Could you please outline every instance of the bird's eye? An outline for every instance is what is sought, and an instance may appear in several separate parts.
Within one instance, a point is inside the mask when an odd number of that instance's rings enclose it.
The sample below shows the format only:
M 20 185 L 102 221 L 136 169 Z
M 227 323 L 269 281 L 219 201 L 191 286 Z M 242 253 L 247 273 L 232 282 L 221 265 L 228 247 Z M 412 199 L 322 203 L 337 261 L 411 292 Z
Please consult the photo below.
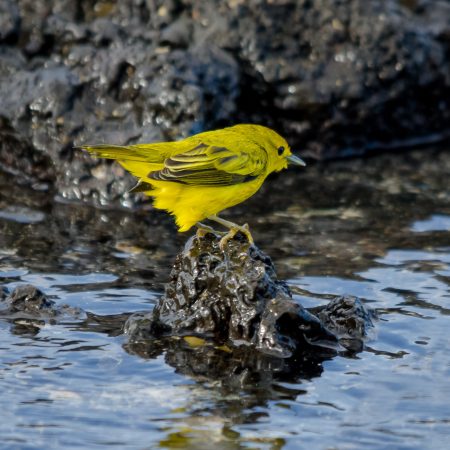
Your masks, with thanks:
M 283 153 L 285 149 L 285 148 L 284 146 L 280 146 L 278 149 L 278 154 L 280 157 Z

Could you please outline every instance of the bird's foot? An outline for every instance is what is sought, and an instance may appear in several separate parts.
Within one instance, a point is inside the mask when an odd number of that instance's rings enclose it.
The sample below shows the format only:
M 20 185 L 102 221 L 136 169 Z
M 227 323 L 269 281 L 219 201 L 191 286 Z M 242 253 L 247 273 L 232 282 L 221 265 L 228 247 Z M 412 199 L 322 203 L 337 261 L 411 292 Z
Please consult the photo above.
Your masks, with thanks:
M 251 245 L 254 243 L 253 238 L 249 230 L 248 224 L 241 226 L 236 224 L 232 222 L 221 218 L 215 215 L 213 215 L 206 217 L 210 220 L 212 220 L 228 228 L 229 228 L 229 232 L 224 235 L 219 242 L 219 246 L 222 251 L 224 251 L 225 247 L 229 240 L 233 239 L 236 234 L 240 232 L 245 235 L 248 241 Z
M 222 251 L 224 251 L 227 244 L 229 240 L 233 239 L 237 233 L 241 233 L 245 235 L 251 246 L 254 242 L 253 238 L 249 230 L 249 228 L 248 224 L 243 224 L 245 225 L 241 226 L 234 224 L 230 229 L 228 233 L 225 234 L 221 239 L 219 243 L 219 246 Z

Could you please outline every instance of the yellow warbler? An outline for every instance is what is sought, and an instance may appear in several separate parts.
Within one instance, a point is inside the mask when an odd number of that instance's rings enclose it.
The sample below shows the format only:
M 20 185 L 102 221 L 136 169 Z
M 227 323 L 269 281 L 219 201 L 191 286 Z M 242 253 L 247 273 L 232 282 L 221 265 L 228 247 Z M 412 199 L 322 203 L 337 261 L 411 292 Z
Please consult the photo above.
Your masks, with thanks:
M 221 247 L 239 231 L 244 233 L 251 243 L 253 241 L 247 225 L 241 226 L 220 218 L 217 214 L 227 208 L 242 202 L 256 193 L 269 174 L 286 168 L 288 164 L 306 165 L 301 159 L 291 153 L 290 147 L 282 137 L 274 131 L 264 126 L 248 124 L 241 124 L 232 127 L 200 133 L 179 141 L 171 142 L 140 144 L 125 146 L 104 144 L 80 147 L 98 156 L 115 160 L 140 180 L 131 192 L 142 192 L 154 198 L 154 207 L 165 210 L 175 216 L 179 231 L 186 231 L 196 224 L 201 231 L 213 230 L 199 222 L 206 218 L 217 222 L 231 230 L 221 240 Z

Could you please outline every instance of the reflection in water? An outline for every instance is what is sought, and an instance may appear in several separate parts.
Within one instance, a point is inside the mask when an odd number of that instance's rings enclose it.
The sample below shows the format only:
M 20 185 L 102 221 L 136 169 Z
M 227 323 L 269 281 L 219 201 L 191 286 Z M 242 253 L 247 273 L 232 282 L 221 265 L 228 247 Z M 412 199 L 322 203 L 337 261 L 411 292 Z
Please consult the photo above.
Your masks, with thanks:
M 8 185 L 8 177 L 0 178 L 0 282 L 9 289 L 29 282 L 41 288 L 52 301 L 88 311 L 89 315 L 52 322 L 44 319 L 33 333 L 12 333 L 10 319 L 0 320 L 0 379 L 2 418 L 0 425 L 0 448 L 116 447 L 121 448 L 345 448 L 444 448 L 450 413 L 448 314 L 450 309 L 450 191 L 448 187 L 450 153 L 429 151 L 309 167 L 301 175 L 296 172 L 272 179 L 254 199 L 229 211 L 229 219 L 249 223 L 259 247 L 272 256 L 280 278 L 288 279 L 297 300 L 309 308 L 325 304 L 337 295 L 355 295 L 377 310 L 380 318 L 363 353 L 294 361 L 294 367 L 256 355 L 250 363 L 245 356 L 205 343 L 181 339 L 149 346 L 127 344 L 120 328 L 130 313 L 150 310 L 159 297 L 174 258 L 186 237 L 177 233 L 169 217 L 154 211 L 101 211 L 82 205 L 70 205 L 51 201 L 51 195 Z

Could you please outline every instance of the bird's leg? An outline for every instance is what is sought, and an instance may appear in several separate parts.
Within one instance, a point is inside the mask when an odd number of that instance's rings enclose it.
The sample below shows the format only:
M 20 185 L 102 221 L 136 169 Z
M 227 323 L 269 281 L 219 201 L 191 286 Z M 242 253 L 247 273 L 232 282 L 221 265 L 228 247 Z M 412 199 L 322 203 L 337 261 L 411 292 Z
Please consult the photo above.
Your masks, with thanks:
M 252 236 L 249 230 L 248 224 L 244 224 L 243 226 L 238 225 L 230 221 L 221 218 L 215 215 L 207 217 L 209 220 L 213 220 L 227 228 L 229 228 L 229 232 L 224 235 L 219 242 L 219 246 L 223 252 L 225 246 L 229 240 L 234 238 L 235 235 L 239 232 L 243 233 L 246 237 L 249 243 L 252 244 L 254 243 Z
M 196 234 L 199 238 L 203 238 L 205 235 L 209 233 L 222 235 L 226 234 L 223 232 L 217 231 L 211 227 L 200 222 L 196 223 L 197 230 Z

